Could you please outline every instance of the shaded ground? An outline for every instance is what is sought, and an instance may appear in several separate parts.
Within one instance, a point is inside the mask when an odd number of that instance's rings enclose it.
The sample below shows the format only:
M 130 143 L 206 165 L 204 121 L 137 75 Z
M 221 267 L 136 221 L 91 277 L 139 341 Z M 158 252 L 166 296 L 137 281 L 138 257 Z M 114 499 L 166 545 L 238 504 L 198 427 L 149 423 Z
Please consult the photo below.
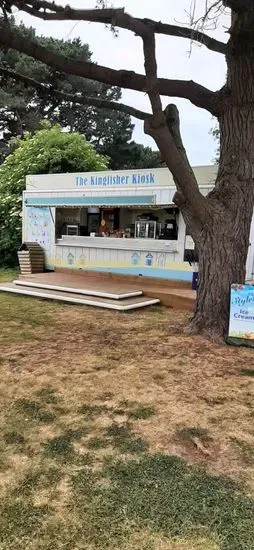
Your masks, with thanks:
M 139 550 L 254 550 L 254 425 L 254 350 L 215 346 L 204 340 L 183 335 L 181 328 L 185 320 L 185 313 L 158 308 L 126 314 L 81 307 L 63 305 L 0 294 L 0 549 L 57 550 L 100 550 L 104 549 Z

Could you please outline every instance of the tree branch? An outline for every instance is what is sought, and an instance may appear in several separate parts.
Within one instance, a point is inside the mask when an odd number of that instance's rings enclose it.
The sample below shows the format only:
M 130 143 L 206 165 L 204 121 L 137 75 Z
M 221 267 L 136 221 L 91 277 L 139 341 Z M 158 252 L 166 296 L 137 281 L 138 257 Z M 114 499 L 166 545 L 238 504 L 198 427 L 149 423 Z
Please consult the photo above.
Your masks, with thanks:
M 124 12 L 124 8 L 120 9 L 75 9 L 65 5 L 65 7 L 57 5 L 53 2 L 49 2 L 42 0 L 32 0 L 28 1 L 20 0 L 16 0 L 11 3 L 22 11 L 24 11 L 38 18 L 45 20 L 79 20 L 107 24 L 133 31 L 134 33 L 139 34 L 138 30 L 144 25 L 148 26 L 154 33 L 189 39 L 204 45 L 209 49 L 216 52 L 226 54 L 226 44 L 215 39 L 197 30 L 180 26 L 167 24 L 149 19 L 145 19 L 135 18 Z
M 165 111 L 166 122 L 174 142 L 186 165 L 191 172 L 192 170 L 182 140 L 180 129 L 180 121 L 178 109 L 174 104 L 171 104 L 166 107 Z M 200 236 L 200 231 L 202 227 L 193 213 L 192 209 L 181 189 L 181 182 L 174 180 L 176 185 L 177 190 L 173 199 L 175 204 L 179 207 L 183 214 L 186 225 L 197 243 Z M 207 203 L 206 199 L 202 198 L 201 203 L 204 213 L 207 211 Z
M 196 178 L 187 158 L 182 142 L 180 134 L 179 115 L 176 107 L 174 105 L 175 111 L 171 109 L 167 120 L 165 114 L 162 109 L 157 72 L 155 34 L 150 30 L 142 35 L 147 85 L 147 90 L 152 108 L 153 116 L 145 121 L 145 131 L 153 137 L 168 167 L 172 174 L 178 190 L 182 193 L 188 205 L 188 209 L 197 220 L 197 225 L 201 231 L 202 224 L 205 220 L 206 201 L 199 190 Z
M 159 84 L 157 74 L 156 49 L 155 40 L 155 36 L 153 32 L 148 32 L 143 37 L 143 46 L 144 56 L 145 64 L 144 62 L 146 77 L 147 87 L 147 91 L 150 101 L 154 118 L 163 121 L 164 117 L 162 109 L 162 104 L 160 96 Z
M 183 197 L 181 206 L 182 210 L 184 205 L 188 205 L 188 210 L 192 212 L 192 218 L 196 218 L 201 224 L 205 223 L 207 215 L 207 201 L 200 192 L 198 186 L 194 173 L 188 162 L 187 157 L 185 158 L 174 139 L 174 136 L 165 122 L 160 124 L 152 117 L 145 120 L 144 125 L 145 133 L 149 134 L 155 141 L 160 151 L 162 157 L 172 174 L 179 194 Z
M 117 70 L 76 59 L 70 59 L 59 53 L 53 51 L 33 40 L 29 39 L 16 30 L 12 31 L 7 25 L 2 22 L 0 26 L 0 45 L 17 50 L 44 63 L 61 72 L 70 74 L 109 84 L 142 92 L 146 92 L 146 79 L 144 75 L 138 74 L 133 71 L 121 70 Z M 220 106 L 218 94 L 192 81 L 174 80 L 159 78 L 158 81 L 160 94 L 166 96 L 183 98 L 187 99 L 195 105 L 201 108 L 208 110 L 213 116 L 219 116 L 220 110 Z
M 61 100 L 83 105 L 92 106 L 101 109 L 105 109 L 114 110 L 119 112 L 123 112 L 141 120 L 144 120 L 152 115 L 148 113 L 122 103 L 120 103 L 113 101 L 101 100 L 101 99 L 81 94 L 72 94 L 61 91 L 40 82 L 32 78 L 4 67 L 0 65 L 0 75 L 22 82 L 27 86 L 37 89 L 41 93 L 45 95 L 51 93 L 53 94 Z

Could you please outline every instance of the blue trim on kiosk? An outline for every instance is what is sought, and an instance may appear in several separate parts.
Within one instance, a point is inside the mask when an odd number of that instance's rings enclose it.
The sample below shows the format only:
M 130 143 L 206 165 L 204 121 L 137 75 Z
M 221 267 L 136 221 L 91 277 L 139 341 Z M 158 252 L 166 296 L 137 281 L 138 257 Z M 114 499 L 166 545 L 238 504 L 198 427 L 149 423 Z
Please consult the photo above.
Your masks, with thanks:
M 92 268 L 88 266 L 84 267 L 85 271 L 110 272 L 108 273 L 120 274 L 133 275 L 147 277 L 160 278 L 172 280 L 172 279 L 186 281 L 191 282 L 193 274 L 191 271 L 180 270 L 168 269 L 161 269 L 140 267 L 134 268 L 135 267 L 125 268 L 118 268 L 104 267 L 106 268 L 96 267 Z
M 58 198 L 50 197 L 28 197 L 25 201 L 25 206 L 39 206 L 37 207 L 46 206 L 54 207 L 73 206 L 128 206 L 147 205 L 151 205 L 155 204 L 155 195 L 146 195 L 144 196 L 107 196 L 85 197 L 56 197 Z

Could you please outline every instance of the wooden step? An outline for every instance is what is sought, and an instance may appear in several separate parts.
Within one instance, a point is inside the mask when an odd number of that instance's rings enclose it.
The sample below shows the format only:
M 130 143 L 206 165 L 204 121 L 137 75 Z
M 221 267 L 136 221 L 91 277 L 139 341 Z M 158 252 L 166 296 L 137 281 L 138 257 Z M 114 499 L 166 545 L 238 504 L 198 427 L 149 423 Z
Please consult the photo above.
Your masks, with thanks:
M 42 288 L 32 288 L 28 286 L 18 285 L 11 283 L 4 283 L 0 285 L 0 291 L 44 299 L 48 299 L 66 302 L 75 304 L 88 305 L 101 308 L 122 311 L 122 312 L 136 309 L 158 304 L 159 300 L 155 298 L 150 298 L 143 296 L 117 300 L 94 296 L 74 293 L 72 292 L 47 290 Z
M 117 291 L 110 290 L 100 290 L 96 287 L 92 287 L 88 285 L 83 288 L 69 285 L 69 286 L 57 284 L 50 284 L 39 281 L 23 281 L 19 279 L 13 281 L 13 284 L 24 287 L 38 288 L 42 289 L 78 294 L 82 295 L 98 297 L 115 300 L 119 300 L 141 296 L 143 295 L 142 290 L 132 290 L 123 288 Z
M 160 290 L 158 287 L 144 288 L 144 295 L 147 297 L 157 297 L 160 301 L 161 305 L 172 308 L 187 311 L 194 312 L 195 308 L 196 300 L 196 292 L 189 289 L 184 289 L 179 288 L 173 289 L 171 288 L 167 289 L 162 287 Z

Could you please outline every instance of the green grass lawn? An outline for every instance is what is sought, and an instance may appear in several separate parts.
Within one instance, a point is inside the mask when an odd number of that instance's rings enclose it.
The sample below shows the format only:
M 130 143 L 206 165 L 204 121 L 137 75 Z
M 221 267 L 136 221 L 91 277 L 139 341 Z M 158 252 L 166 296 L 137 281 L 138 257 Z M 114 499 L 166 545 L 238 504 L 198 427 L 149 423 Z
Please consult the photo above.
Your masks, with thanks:
M 19 269 L 17 268 L 10 269 L 6 268 L 7 269 L 1 269 L 0 267 L 0 283 L 11 281 L 17 277 L 19 273 Z
M 185 314 L 171 310 L 154 308 L 126 315 L 120 313 L 67 305 L 4 294 L 0 296 L 0 550 L 254 550 L 254 387 L 252 350 L 214 346 L 203 340 L 184 335 L 181 329 Z M 0 272 L 0 280 L 13 278 L 13 273 Z

